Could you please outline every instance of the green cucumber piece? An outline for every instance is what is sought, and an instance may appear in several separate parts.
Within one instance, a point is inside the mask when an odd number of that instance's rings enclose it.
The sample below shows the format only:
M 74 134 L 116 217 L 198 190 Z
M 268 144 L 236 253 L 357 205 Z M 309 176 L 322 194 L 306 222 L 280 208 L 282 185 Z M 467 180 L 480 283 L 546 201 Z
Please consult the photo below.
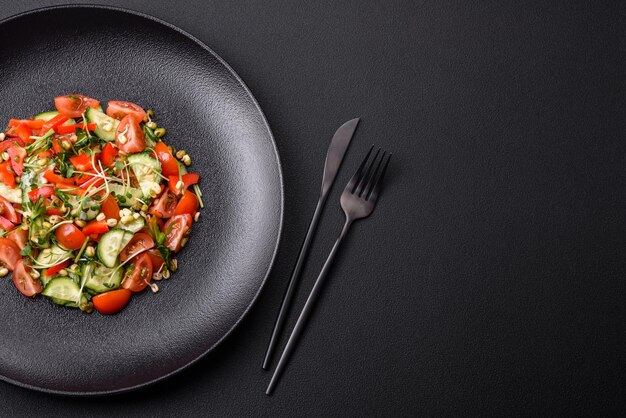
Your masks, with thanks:
M 131 222 L 126 224 L 121 223 L 121 222 L 117 224 L 119 229 L 120 229 L 133 233 L 133 234 L 140 231 L 141 229 L 145 227 L 146 223 L 144 218 L 142 217 L 137 218 L 139 219 L 135 219 Z
M 0 196 L 4 197 L 4 198 L 12 203 L 22 203 L 22 190 L 19 188 L 11 188 L 3 183 L 0 182 Z
M 85 283 L 84 287 L 96 293 L 101 293 L 116 289 L 121 285 L 122 279 L 122 270 L 117 267 L 110 268 L 97 263 L 89 263 L 85 269 L 85 272 L 83 276 L 83 280 Z
M 161 165 L 158 160 L 152 157 L 150 153 L 146 152 L 133 154 L 128 157 L 128 162 L 139 183 L 140 187 L 145 198 L 151 198 L 155 196 L 160 192 L 161 172 Z
M 50 280 L 41 294 L 50 298 L 54 303 L 69 307 L 78 307 L 78 302 L 82 297 L 80 287 L 75 281 L 68 277 L 61 277 Z
M 110 183 L 109 188 L 110 192 L 114 194 L 119 206 L 126 207 L 141 206 L 141 203 L 136 199 L 143 199 L 143 195 L 141 190 L 137 188 L 131 187 L 126 188 L 120 184 L 114 183 Z
M 106 267 L 113 268 L 116 266 L 119 254 L 125 246 L 129 243 L 132 238 L 133 234 L 127 231 L 118 229 L 114 229 L 102 235 L 97 247 L 97 254 L 99 259 Z
M 50 251 L 45 253 L 42 250 L 35 261 L 40 265 L 46 265 L 53 266 L 71 257 L 72 253 L 71 251 L 63 249 L 59 245 L 55 244 L 50 247 Z
M 117 128 L 119 124 L 119 121 L 115 119 L 110 117 L 101 111 L 93 108 L 88 108 L 86 111 L 85 116 L 88 122 L 96 124 L 96 128 L 94 132 L 97 136 L 107 141 L 114 141 Z

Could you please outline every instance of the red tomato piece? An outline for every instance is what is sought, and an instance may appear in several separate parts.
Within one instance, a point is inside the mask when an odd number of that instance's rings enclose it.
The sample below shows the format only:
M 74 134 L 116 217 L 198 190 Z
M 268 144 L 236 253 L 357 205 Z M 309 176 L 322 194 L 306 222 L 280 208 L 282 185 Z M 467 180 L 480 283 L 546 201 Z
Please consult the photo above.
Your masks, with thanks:
M 131 116 L 139 123 L 143 121 L 146 115 L 145 110 L 136 104 L 126 101 L 109 101 L 108 106 L 106 110 L 106 114 L 111 117 L 115 119 L 121 120 L 126 116 Z
M 153 248 L 146 252 L 146 254 L 150 257 L 152 264 L 153 268 L 153 272 L 159 272 L 165 263 L 160 252 L 156 249 Z
M 8 154 L 10 158 L 11 166 L 13 170 L 18 176 L 22 175 L 23 168 L 23 164 L 24 160 L 27 155 L 26 151 L 22 146 L 15 145 L 7 149 Z
M 4 266 L 11 271 L 13 271 L 17 262 L 21 259 L 20 249 L 16 243 L 8 238 L 0 237 L 0 263 Z
M 1 196 L 0 197 L 0 214 L 13 223 L 18 223 L 18 215 L 13 206 L 8 200 Z
M 154 149 L 161 164 L 162 168 L 162 174 L 165 176 L 179 176 L 179 171 L 178 164 L 176 160 L 173 156 L 169 149 L 164 142 L 160 141 L 155 145 Z
M 153 204 L 149 211 L 149 213 L 157 217 L 166 218 L 170 217 L 174 214 L 178 201 L 177 197 L 173 193 L 168 190 L 166 190 Z
M 24 260 L 20 258 L 16 263 L 13 275 L 13 282 L 18 291 L 28 298 L 42 292 L 43 288 L 39 279 L 34 279 L 30 273 L 32 271 L 31 267 L 25 264 Z
M 59 208 L 55 207 L 47 207 L 45 212 L 47 216 L 54 215 L 61 216 L 65 213 Z
M 198 199 L 195 194 L 190 191 L 186 191 L 183 195 L 176 207 L 174 213 L 174 215 L 188 214 L 194 216 L 197 211 L 199 207 L 199 203 Z
M 133 257 L 140 252 L 150 249 L 154 247 L 154 242 L 150 235 L 146 233 L 138 232 L 133 236 L 131 240 L 124 248 L 121 252 L 119 256 L 120 262 L 123 262 Z
M 146 146 L 145 136 L 138 122 L 131 116 L 127 114 L 121 121 L 116 131 L 115 140 L 115 144 L 117 145 L 118 149 L 129 154 L 132 153 L 142 152 Z
M 71 260 L 67 260 L 47 269 L 44 274 L 49 277 L 54 275 L 69 265 L 70 265 Z
M 4 229 L 5 231 L 9 231 L 13 229 L 16 226 L 6 218 L 5 217 L 0 215 L 0 228 Z
M 153 269 L 150 257 L 146 253 L 142 253 L 132 259 L 130 264 L 126 269 L 124 278 L 122 283 L 122 287 L 133 292 L 138 292 L 144 290 L 151 281 Z
M 16 243 L 20 250 L 24 248 L 28 242 L 28 231 L 21 228 L 11 230 L 7 235 L 7 238 Z
M 55 236 L 58 243 L 65 248 L 71 250 L 77 250 L 81 248 L 84 243 L 86 239 L 85 234 L 73 224 L 67 224 L 62 225 L 55 230 Z
M 132 293 L 130 290 L 124 289 L 118 289 L 94 296 L 92 300 L 95 309 L 100 313 L 104 315 L 111 315 L 119 312 L 129 303 Z
M 191 232 L 192 216 L 188 214 L 174 216 L 166 222 L 163 228 L 163 232 L 167 235 L 164 244 L 165 246 L 174 252 L 178 252 L 182 247 L 184 239 L 187 239 Z
M 95 108 L 101 105 L 99 101 L 80 94 L 73 94 L 71 95 L 59 96 L 55 98 L 55 105 L 58 111 L 69 118 L 76 118 L 81 117 L 88 107 Z

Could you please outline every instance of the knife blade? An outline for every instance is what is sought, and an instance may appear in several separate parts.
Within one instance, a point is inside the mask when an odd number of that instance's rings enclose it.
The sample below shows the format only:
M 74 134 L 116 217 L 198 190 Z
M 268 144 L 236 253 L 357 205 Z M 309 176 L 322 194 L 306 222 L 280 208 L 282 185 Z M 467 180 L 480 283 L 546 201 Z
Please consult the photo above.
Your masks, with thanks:
M 302 269 L 328 195 L 343 160 L 348 147 L 350 144 L 360 120 L 360 118 L 355 118 L 345 123 L 337 129 L 331 141 L 327 154 L 325 164 L 321 190 L 317 205 L 302 245 L 295 265 L 282 301 L 281 305 L 272 333 L 268 346 L 262 368 L 268 370 L 271 359 L 277 343 L 279 335 L 282 329 L 298 283 Z

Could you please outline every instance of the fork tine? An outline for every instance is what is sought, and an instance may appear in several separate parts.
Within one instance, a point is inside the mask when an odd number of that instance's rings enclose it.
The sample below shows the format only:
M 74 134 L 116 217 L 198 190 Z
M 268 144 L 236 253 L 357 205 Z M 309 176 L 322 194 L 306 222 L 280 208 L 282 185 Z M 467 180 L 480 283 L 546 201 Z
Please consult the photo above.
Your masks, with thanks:
M 386 161 L 379 175 L 378 176 L 370 193 L 366 198 L 366 200 L 370 200 L 374 202 L 377 200 L 380 190 L 383 179 L 392 155 L 391 152 L 388 156 Z
M 386 151 L 383 151 L 381 157 L 376 164 L 375 168 L 371 174 L 367 179 L 367 182 L 363 189 L 362 193 L 362 197 L 367 200 L 373 189 L 376 184 L 376 181 L 379 170 L 385 160 L 387 153 Z
M 357 183 L 361 178 L 362 172 L 364 168 L 364 167 L 368 160 L 371 153 L 374 148 L 374 145 L 372 145 L 359 167 L 356 172 L 352 177 L 349 182 L 346 186 L 345 191 L 349 191 L 350 193 L 354 193 L 354 189 L 356 188 Z
M 373 158 L 368 164 L 367 169 L 365 173 L 361 178 L 355 189 L 354 194 L 356 194 L 360 197 L 363 193 L 367 185 L 369 179 L 371 175 L 372 170 L 377 160 L 381 150 L 379 147 Z

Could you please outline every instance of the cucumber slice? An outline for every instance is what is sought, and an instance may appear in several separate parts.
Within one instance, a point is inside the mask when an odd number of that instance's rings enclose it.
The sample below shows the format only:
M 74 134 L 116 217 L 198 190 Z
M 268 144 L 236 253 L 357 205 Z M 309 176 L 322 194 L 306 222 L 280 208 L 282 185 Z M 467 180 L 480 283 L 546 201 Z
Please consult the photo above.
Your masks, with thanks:
M 107 141 L 115 141 L 115 133 L 119 124 L 119 121 L 115 119 L 110 117 L 101 111 L 92 108 L 88 108 L 85 114 L 86 119 L 90 123 L 95 123 L 96 125 L 95 134 L 99 137 Z
M 127 188 L 119 184 L 111 183 L 109 186 L 110 192 L 114 194 L 119 205 L 123 207 L 128 207 L 139 206 L 142 204 L 136 199 L 143 199 L 143 195 L 141 190 L 136 188 L 131 187 Z
M 144 218 L 142 217 L 137 218 L 139 219 L 135 219 L 131 222 L 126 224 L 121 223 L 118 223 L 118 228 L 129 232 L 134 233 L 133 234 L 139 231 L 143 228 L 145 227 L 146 223 Z
M 138 181 L 144 197 L 151 198 L 160 192 L 160 185 L 161 179 L 160 175 L 161 171 L 161 165 L 158 160 L 152 157 L 150 153 L 145 152 L 143 153 L 133 154 L 128 157 L 129 165 Z
M 3 183 L 0 183 L 0 195 L 12 203 L 22 203 L 22 190 L 19 188 L 11 188 Z
M 52 266 L 58 264 L 66 259 L 71 257 L 72 251 L 66 250 L 55 244 L 50 247 L 50 251 L 45 253 L 42 251 L 37 258 L 36 262 L 41 265 L 47 265 Z
M 114 229 L 104 234 L 101 238 L 97 248 L 97 255 L 101 262 L 107 267 L 112 268 L 116 266 L 118 257 L 119 254 L 122 250 L 130 241 L 133 235 L 131 232 L 118 229 Z
M 52 111 L 43 112 L 39 114 L 34 117 L 35 120 L 41 120 L 48 121 L 50 120 L 59 114 L 59 112 L 55 110 L 50 110 Z M 75 124 L 75 120 L 71 118 L 62 124 L 65 125 L 71 125 Z
M 85 281 L 85 288 L 86 288 L 96 293 L 101 293 L 116 289 L 121 285 L 122 279 L 122 270 L 116 267 L 111 268 L 95 263 L 89 263 L 85 269 L 85 272 L 83 276 L 83 281 Z
M 60 305 L 71 307 L 78 307 L 78 302 L 81 298 L 81 291 L 79 286 L 75 281 L 68 277 L 60 277 L 51 280 L 46 286 L 43 291 L 42 294 L 52 299 L 53 302 Z

